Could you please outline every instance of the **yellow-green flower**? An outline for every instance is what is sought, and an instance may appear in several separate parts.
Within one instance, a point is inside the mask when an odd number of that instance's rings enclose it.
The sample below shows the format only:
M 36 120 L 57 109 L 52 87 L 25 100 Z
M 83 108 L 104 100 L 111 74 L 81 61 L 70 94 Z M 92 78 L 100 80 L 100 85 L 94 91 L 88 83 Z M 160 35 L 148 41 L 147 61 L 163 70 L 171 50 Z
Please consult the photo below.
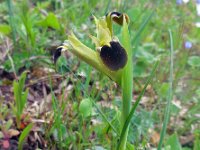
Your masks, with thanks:
M 68 50 L 78 57 L 98 70 L 102 72 L 112 79 L 113 80 L 120 84 L 121 82 L 121 75 L 122 71 L 126 65 L 128 57 L 127 56 L 127 52 L 120 43 L 118 39 L 117 39 L 113 36 L 112 25 L 112 20 L 120 25 L 124 24 L 123 23 L 123 20 L 126 20 L 127 23 L 129 19 L 128 19 L 127 15 L 118 13 L 119 12 L 113 12 L 111 13 L 110 13 L 104 17 L 97 19 L 94 15 L 94 18 L 96 26 L 96 36 L 89 35 L 95 45 L 96 49 L 94 50 L 90 48 L 85 45 L 72 33 L 68 36 L 68 41 L 67 39 L 64 43 L 62 47 L 61 45 L 62 50 Z

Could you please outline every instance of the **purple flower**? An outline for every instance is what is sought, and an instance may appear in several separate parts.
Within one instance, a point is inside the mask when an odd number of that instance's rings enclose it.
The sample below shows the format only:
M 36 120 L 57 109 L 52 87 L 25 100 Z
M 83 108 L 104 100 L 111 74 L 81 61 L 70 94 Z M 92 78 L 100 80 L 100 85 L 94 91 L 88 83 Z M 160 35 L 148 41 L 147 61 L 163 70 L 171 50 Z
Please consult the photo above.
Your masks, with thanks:
M 200 4 L 200 0 L 196 0 L 196 3 L 199 4 Z
M 184 44 L 184 46 L 187 50 L 188 49 L 192 48 L 192 43 L 190 41 L 186 41 Z
M 176 0 L 176 4 L 179 5 L 180 5 L 184 2 L 181 0 Z

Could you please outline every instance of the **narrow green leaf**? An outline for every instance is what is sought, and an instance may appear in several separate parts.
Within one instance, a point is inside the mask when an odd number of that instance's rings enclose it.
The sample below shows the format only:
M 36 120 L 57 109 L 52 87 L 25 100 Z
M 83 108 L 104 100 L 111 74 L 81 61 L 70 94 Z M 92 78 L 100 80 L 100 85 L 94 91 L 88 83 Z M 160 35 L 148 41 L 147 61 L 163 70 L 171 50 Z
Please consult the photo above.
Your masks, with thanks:
M 23 144 L 26 138 L 31 130 L 33 126 L 32 122 L 31 124 L 28 125 L 22 132 L 19 138 L 18 149 L 21 150 L 22 150 L 23 146 Z
M 13 125 L 13 120 L 9 119 L 6 123 L 5 128 L 6 131 L 10 129 L 11 125 Z
M 27 101 L 28 93 L 28 89 L 26 89 L 26 90 L 22 95 L 21 104 L 21 108 L 20 113 L 22 113 Z
M 114 126 L 109 120 L 106 116 L 96 104 L 95 102 L 90 99 L 92 103 L 100 114 L 103 118 L 110 126 L 112 129 L 117 135 L 118 137 L 119 135 L 119 134 Z
M 146 26 L 147 25 L 154 14 L 156 12 L 154 11 L 156 10 L 152 11 L 152 13 L 144 20 L 137 33 L 136 34 L 135 38 L 133 40 L 134 45 L 138 39 L 139 39 L 142 32 Z
M 22 74 L 19 79 L 19 81 L 14 81 L 13 84 L 14 98 L 15 102 L 15 106 L 13 108 L 15 109 L 13 109 L 15 113 L 17 122 L 17 126 L 19 127 L 20 119 L 21 115 L 23 112 L 24 107 L 26 103 L 28 94 L 28 90 L 27 88 L 25 92 L 24 93 L 24 88 L 26 77 L 26 72 L 22 73 Z
M 161 150 L 162 149 L 162 145 L 163 141 L 165 135 L 168 122 L 170 115 L 171 101 L 173 97 L 173 88 L 172 90 L 173 86 L 173 54 L 174 56 L 173 50 L 174 52 L 173 45 L 173 39 L 171 30 L 169 30 L 170 44 L 170 71 L 169 84 L 169 88 L 167 96 L 167 104 L 164 116 L 164 120 L 163 125 L 160 136 L 160 140 L 158 146 L 158 150 Z
M 19 115 L 18 112 L 18 111 L 20 108 L 20 102 L 19 104 L 20 100 L 20 96 L 18 82 L 16 81 L 14 81 L 13 84 L 14 98 L 16 106 L 17 113 L 17 117 Z
M 26 72 L 23 72 L 20 77 L 19 82 L 19 91 L 20 93 L 24 91 L 23 90 L 25 83 L 26 76 Z
M 16 27 L 17 27 L 14 17 L 15 18 L 13 11 L 14 9 L 13 5 L 12 0 L 8 0 L 6 1 L 7 3 L 8 8 L 9 18 L 10 25 L 12 32 L 12 39 L 15 46 L 16 46 L 16 41 L 17 31 Z
M 182 150 L 182 148 L 178 138 L 177 134 L 174 134 L 170 136 L 166 142 L 165 147 L 168 147 L 169 146 L 171 150 L 174 150 L 172 149 L 177 150 Z
M 131 110 L 129 114 L 128 118 L 127 118 L 122 130 L 122 132 L 121 132 L 119 141 L 118 146 L 118 150 L 119 148 L 119 146 L 122 141 L 122 140 L 125 135 L 126 130 L 128 126 L 135 111 L 141 99 L 144 94 L 147 87 L 150 83 L 152 79 L 154 76 L 156 69 L 158 66 L 159 62 L 157 61 L 154 66 L 149 77 L 148 78 L 146 83 L 145 84 L 145 85 L 140 94 L 136 100 L 136 101 Z
M 17 101 L 19 108 L 19 110 L 20 116 L 23 111 L 24 105 L 24 100 L 25 102 L 24 98 L 27 98 L 27 95 L 23 96 L 24 95 L 23 91 L 25 83 L 26 76 L 26 72 L 23 72 L 20 77 L 18 84 L 18 92 L 19 96 L 18 103 Z

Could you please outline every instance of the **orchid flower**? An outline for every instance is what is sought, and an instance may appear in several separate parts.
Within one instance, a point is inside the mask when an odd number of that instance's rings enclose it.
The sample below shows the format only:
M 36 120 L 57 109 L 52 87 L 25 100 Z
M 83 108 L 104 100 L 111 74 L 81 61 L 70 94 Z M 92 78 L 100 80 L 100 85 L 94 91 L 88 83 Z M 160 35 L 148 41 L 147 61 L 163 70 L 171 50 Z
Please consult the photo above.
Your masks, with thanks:
M 127 52 L 123 46 L 117 38 L 113 36 L 112 26 L 112 22 L 116 22 L 117 24 L 122 25 L 124 20 L 128 23 L 129 19 L 127 15 L 116 12 L 112 12 L 103 17 L 98 19 L 94 16 L 94 18 L 96 26 L 96 36 L 91 35 L 89 36 L 95 45 L 96 49 L 92 49 L 88 47 L 84 44 L 77 38 L 73 32 L 69 35 L 67 40 L 62 44 L 64 45 L 58 48 L 59 55 L 62 48 L 62 51 L 68 50 L 81 59 L 101 72 L 102 72 L 113 80 L 119 84 L 121 84 L 121 75 L 123 70 L 127 63 L 128 55 L 127 57 Z

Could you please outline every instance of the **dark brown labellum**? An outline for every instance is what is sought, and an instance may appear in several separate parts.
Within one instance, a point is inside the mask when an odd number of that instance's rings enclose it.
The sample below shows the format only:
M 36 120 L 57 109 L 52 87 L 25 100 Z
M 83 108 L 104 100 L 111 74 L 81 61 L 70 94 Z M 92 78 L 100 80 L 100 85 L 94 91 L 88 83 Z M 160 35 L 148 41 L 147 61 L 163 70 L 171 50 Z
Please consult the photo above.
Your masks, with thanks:
M 100 52 L 100 56 L 104 64 L 111 70 L 116 71 L 123 68 L 126 65 L 127 61 L 127 54 L 125 50 L 120 44 L 120 43 L 115 41 L 111 41 L 110 43 L 110 47 L 106 45 L 105 45 L 102 47 Z
M 61 55 L 62 48 L 60 47 L 58 47 L 55 52 L 53 56 L 53 60 L 55 64 L 57 60 Z

